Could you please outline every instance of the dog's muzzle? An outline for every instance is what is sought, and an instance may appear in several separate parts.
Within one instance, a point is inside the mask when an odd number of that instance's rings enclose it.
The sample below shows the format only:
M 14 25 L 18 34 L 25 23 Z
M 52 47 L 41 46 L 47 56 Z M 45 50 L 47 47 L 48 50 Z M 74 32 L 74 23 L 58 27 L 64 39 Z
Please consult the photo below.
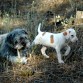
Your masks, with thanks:
M 19 49 L 19 50 L 23 48 L 23 45 L 19 44 L 15 45 L 14 49 L 15 47 L 15 49 Z
M 76 37 L 72 39 L 71 42 L 78 42 L 78 38 Z
M 20 37 L 17 42 L 17 38 L 14 44 L 14 48 L 16 49 L 20 49 L 19 50 L 23 48 L 29 48 L 30 44 L 29 40 L 25 37 Z
M 30 46 L 30 42 L 28 42 L 30 41 L 26 42 L 23 41 L 15 45 L 15 49 L 19 49 L 19 50 L 23 48 L 29 48 Z
M 20 41 L 24 48 L 25 47 L 29 47 L 30 45 L 30 41 L 29 40 L 24 38 L 25 39 L 21 38 L 23 39 L 20 39 Z

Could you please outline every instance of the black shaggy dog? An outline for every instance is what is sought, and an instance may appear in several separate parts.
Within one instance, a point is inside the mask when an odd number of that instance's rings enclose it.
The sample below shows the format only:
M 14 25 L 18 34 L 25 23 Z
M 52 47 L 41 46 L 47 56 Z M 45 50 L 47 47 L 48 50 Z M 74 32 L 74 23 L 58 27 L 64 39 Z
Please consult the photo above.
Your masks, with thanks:
M 27 60 L 25 55 L 24 57 L 23 53 L 21 56 L 20 51 L 23 50 L 25 51 L 28 47 L 29 49 L 30 43 L 28 37 L 28 36 L 27 32 L 23 29 L 16 29 L 14 30 L 9 33 L 8 33 L 1 46 L 0 53 L 0 57 L 5 58 L 10 61 L 16 63 L 16 62 L 27 63 Z

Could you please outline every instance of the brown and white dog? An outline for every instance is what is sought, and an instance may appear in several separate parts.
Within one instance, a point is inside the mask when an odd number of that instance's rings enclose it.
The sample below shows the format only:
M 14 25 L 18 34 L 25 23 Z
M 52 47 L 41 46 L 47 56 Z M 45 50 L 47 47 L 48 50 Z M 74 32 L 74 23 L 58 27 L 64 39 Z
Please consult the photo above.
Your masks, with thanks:
M 66 40 L 73 42 L 76 42 L 78 39 L 76 35 L 76 33 L 74 29 L 72 28 L 69 29 L 63 32 L 55 34 L 55 33 L 46 32 L 42 32 L 40 29 L 41 25 L 41 22 L 38 27 L 38 34 L 35 38 L 32 44 L 32 46 L 35 45 L 39 44 L 44 46 L 42 48 L 41 50 L 42 54 L 43 55 L 47 58 L 49 58 L 49 57 L 45 52 L 47 48 L 45 46 L 52 47 L 56 50 L 57 54 L 58 62 L 60 63 L 64 63 L 64 61 L 62 59 L 60 51 L 65 45 L 66 51 L 64 55 L 65 55 L 65 56 L 69 54 L 70 50 L 70 46 L 66 43 Z

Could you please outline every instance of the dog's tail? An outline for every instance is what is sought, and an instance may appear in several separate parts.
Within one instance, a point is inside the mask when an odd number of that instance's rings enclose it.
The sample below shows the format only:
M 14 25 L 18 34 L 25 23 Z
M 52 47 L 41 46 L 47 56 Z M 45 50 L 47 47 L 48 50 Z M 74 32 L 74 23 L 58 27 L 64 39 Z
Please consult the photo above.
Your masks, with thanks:
M 38 29 L 38 33 L 42 32 L 41 31 L 40 29 L 41 27 L 41 23 L 39 23 Z

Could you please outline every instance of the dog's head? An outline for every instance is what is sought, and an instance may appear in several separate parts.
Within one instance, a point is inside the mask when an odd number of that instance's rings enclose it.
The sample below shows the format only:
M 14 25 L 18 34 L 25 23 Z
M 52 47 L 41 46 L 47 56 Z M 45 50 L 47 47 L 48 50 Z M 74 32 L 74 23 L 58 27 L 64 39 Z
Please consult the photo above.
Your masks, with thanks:
M 76 35 L 76 31 L 72 28 L 71 28 L 67 30 L 63 33 L 63 34 L 66 38 L 67 39 L 71 41 L 72 42 L 76 42 L 78 39 Z
M 11 47 L 15 49 L 21 49 L 26 47 L 27 49 L 30 45 L 30 43 L 28 37 L 28 33 L 23 29 L 16 29 L 14 30 L 7 35 L 6 40 L 5 42 Z

